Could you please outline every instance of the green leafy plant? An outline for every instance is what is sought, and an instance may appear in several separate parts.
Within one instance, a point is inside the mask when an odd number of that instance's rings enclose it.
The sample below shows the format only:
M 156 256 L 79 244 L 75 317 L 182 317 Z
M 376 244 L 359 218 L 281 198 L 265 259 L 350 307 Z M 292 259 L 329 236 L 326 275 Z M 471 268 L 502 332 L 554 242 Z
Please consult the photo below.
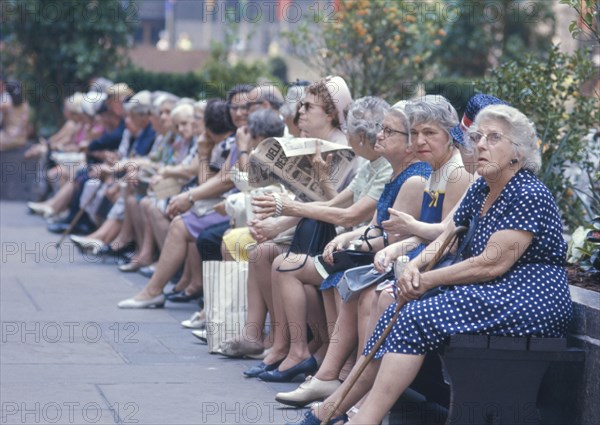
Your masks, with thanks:
M 552 10 L 553 2 L 545 0 L 526 1 L 518 0 L 476 0 L 461 2 L 453 0 L 442 0 L 441 5 L 447 18 L 445 28 L 447 35 L 435 53 L 435 57 L 440 63 L 444 76 L 455 75 L 463 77 L 482 77 L 489 68 L 499 63 L 520 58 L 526 52 L 541 57 L 551 46 L 551 40 L 555 30 L 555 18 Z
M 5 44 L 1 53 L 3 73 L 14 75 L 24 82 L 24 93 L 36 112 L 37 125 L 56 127 L 62 120 L 62 101 L 76 90 L 85 90 L 91 78 L 106 75 L 110 70 L 117 69 L 127 63 L 126 51 L 130 44 L 133 32 L 138 22 L 137 9 L 133 0 L 125 6 L 120 0 L 91 0 L 75 1 L 53 0 L 2 0 L 1 15 Z
M 569 245 L 567 261 L 571 264 L 577 264 L 584 272 L 591 272 L 600 273 L 600 216 L 588 225 L 578 227 L 572 235 Z
M 566 224 L 572 229 L 582 224 L 592 217 L 586 217 L 586 210 L 573 182 L 568 178 L 571 167 L 580 166 L 584 173 L 589 173 L 593 182 L 597 179 L 597 160 L 593 155 L 593 140 L 585 136 L 600 122 L 599 93 L 595 93 L 591 96 L 582 96 L 581 91 L 582 84 L 596 77 L 597 69 L 589 57 L 589 52 L 580 50 L 571 55 L 560 52 L 558 46 L 554 46 L 544 60 L 527 55 L 520 61 L 510 61 L 493 70 L 477 87 L 480 91 L 492 94 L 508 102 L 513 106 L 525 112 L 536 125 L 542 156 L 542 168 L 538 174 L 554 195 Z
M 345 0 L 338 3 L 340 8 L 334 13 L 324 13 L 314 16 L 312 20 L 285 34 L 299 56 L 323 75 L 339 75 L 345 79 L 355 97 L 370 95 L 383 95 L 390 101 L 410 96 L 434 65 L 431 60 L 432 52 L 445 35 L 442 26 L 442 19 L 432 14 L 421 13 L 417 2 L 368 0 Z
M 209 59 L 197 73 L 199 77 L 205 82 L 205 89 L 200 95 L 200 97 L 208 98 L 216 96 L 219 97 L 224 97 L 228 89 L 237 84 L 243 83 L 248 84 L 255 84 L 265 82 L 281 85 L 281 81 L 271 75 L 267 64 L 261 61 L 256 61 L 250 62 L 242 60 L 233 61 L 229 58 L 230 52 L 226 45 L 217 42 L 213 42 Z
M 131 66 L 108 74 L 114 82 L 115 81 L 127 83 L 134 91 L 147 90 L 153 91 L 160 90 L 166 91 L 182 97 L 198 97 L 206 90 L 206 84 L 199 74 L 193 72 L 183 73 L 163 73 L 147 71 L 137 67 Z
M 577 14 L 577 19 L 570 23 L 569 30 L 574 38 L 585 41 L 595 40 L 595 42 L 600 44 L 600 26 L 599 22 L 600 18 L 600 5 L 597 0 L 560 0 L 560 4 L 565 4 L 571 7 Z

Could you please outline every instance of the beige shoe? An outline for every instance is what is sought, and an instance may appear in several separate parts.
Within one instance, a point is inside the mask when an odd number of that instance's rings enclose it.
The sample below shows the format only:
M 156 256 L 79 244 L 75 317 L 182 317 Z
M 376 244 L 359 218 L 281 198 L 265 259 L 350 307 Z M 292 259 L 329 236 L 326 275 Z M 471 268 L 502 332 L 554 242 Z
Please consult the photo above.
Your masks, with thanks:
M 315 401 L 324 400 L 334 392 L 341 384 L 341 382 L 337 380 L 327 381 L 322 381 L 312 376 L 308 376 L 305 381 L 296 390 L 285 393 L 278 393 L 275 398 L 280 403 L 296 407 L 303 407 Z
M 104 242 L 98 239 L 87 237 L 86 236 L 70 235 L 71 241 L 85 250 L 97 250 L 103 246 Z
M 36 214 L 41 215 L 47 218 L 53 216 L 54 212 L 53 208 L 48 205 L 44 203 L 32 202 L 28 202 L 27 205 L 30 210 Z

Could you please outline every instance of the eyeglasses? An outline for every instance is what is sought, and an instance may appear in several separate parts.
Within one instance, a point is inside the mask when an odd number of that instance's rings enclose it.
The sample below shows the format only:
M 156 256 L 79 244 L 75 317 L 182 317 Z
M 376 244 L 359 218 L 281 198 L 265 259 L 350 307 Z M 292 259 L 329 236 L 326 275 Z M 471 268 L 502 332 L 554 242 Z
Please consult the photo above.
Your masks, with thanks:
M 396 133 L 408 136 L 408 133 L 403 131 L 393 129 L 386 126 L 381 123 L 376 123 L 375 126 L 378 133 L 383 131 L 384 138 L 389 138 L 392 134 Z
M 476 145 L 480 142 L 482 138 L 484 138 L 488 146 L 493 146 L 499 143 L 505 137 L 502 133 L 498 132 L 491 132 L 487 134 L 481 132 L 473 131 L 467 134 L 467 137 L 470 142 Z M 519 145 L 513 142 L 509 140 L 512 144 Z
M 262 103 L 261 101 L 256 101 L 254 102 L 249 102 L 242 105 L 240 105 L 228 104 L 228 107 L 231 112 L 238 112 L 236 111 L 241 110 L 247 112 L 252 108 L 252 107 Z
M 307 102 L 303 101 L 299 101 L 301 102 L 298 102 L 298 110 L 304 108 L 306 112 L 310 111 L 313 107 L 319 107 L 323 109 L 324 109 L 324 106 L 314 103 Z

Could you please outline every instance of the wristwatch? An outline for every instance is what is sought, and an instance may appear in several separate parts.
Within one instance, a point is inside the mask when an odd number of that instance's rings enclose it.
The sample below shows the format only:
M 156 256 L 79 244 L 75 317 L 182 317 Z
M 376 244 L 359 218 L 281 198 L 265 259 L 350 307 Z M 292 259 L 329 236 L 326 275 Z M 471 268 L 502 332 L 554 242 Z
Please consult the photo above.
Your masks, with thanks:
M 193 206 L 194 202 L 194 201 L 192 197 L 191 190 L 188 190 L 187 195 L 188 193 L 188 199 L 191 205 L 192 204 Z

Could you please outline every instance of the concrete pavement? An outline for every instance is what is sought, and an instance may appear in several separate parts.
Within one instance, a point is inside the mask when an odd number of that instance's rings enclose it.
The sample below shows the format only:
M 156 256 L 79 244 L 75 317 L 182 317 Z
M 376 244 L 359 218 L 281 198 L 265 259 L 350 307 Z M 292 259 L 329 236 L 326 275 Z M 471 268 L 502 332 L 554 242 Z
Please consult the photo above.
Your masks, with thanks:
M 2 201 L 0 205 L 0 240 L 3 248 L 0 275 L 0 309 L 1 331 L 0 360 L 0 424 L 58 423 L 63 424 L 114 423 L 163 424 L 278 424 L 300 420 L 303 411 L 286 408 L 273 400 L 276 392 L 294 389 L 298 384 L 270 384 L 242 377 L 242 371 L 258 361 L 230 359 L 208 354 L 207 348 L 178 324 L 195 312 L 195 304 L 167 304 L 167 308 L 154 310 L 120 310 L 115 306 L 118 301 L 133 294 L 147 282 L 141 275 L 120 273 L 113 262 L 82 256 L 68 240 L 59 250 L 53 246 L 59 237 L 47 232 L 42 218 L 27 215 L 25 203 Z

